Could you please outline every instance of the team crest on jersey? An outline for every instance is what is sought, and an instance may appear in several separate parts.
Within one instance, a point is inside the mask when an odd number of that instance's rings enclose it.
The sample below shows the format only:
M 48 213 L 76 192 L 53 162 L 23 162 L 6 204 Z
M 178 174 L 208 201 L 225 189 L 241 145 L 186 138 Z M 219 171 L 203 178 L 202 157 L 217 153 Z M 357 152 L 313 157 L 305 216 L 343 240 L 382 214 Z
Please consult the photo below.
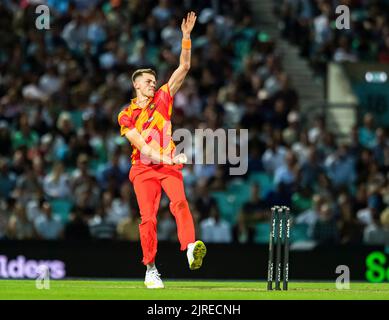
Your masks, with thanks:
M 151 111 L 154 107 L 155 109 L 155 104 L 154 103 L 150 104 L 150 107 L 149 107 Z

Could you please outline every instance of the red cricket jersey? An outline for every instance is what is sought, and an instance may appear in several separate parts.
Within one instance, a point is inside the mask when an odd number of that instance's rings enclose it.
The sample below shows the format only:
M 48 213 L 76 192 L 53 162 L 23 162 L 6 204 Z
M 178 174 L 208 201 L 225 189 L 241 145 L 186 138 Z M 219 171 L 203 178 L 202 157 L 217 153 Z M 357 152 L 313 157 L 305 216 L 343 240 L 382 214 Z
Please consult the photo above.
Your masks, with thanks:
M 130 104 L 125 107 L 118 115 L 118 122 L 120 126 L 120 132 L 122 136 L 126 134 L 126 132 L 134 128 L 136 128 L 148 144 L 153 147 L 159 149 L 161 154 L 172 156 L 174 155 L 175 145 L 172 139 L 172 134 L 171 117 L 173 102 L 173 98 L 170 94 L 169 85 L 165 84 L 155 92 L 154 96 L 143 109 L 135 104 L 136 98 L 132 99 Z M 141 156 L 140 152 L 136 147 L 132 145 L 133 151 L 131 157 L 132 165 L 141 162 Z

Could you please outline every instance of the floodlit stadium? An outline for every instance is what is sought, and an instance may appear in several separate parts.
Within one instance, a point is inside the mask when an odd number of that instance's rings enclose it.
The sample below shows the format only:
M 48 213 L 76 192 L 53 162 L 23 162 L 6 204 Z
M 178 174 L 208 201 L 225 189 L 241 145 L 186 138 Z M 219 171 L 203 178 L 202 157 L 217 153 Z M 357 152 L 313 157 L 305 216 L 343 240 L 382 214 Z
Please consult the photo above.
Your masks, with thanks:
M 0 11 L 0 299 L 97 300 L 326 300 L 389 299 L 389 1 L 385 0 L 260 0 L 1 0 Z

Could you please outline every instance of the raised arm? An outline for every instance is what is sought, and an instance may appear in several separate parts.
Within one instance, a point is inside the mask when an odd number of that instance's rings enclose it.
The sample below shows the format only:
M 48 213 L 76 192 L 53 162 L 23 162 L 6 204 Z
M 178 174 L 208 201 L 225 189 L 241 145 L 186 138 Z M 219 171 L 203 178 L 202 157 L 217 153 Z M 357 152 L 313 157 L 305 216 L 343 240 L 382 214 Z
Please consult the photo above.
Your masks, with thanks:
M 191 40 L 190 35 L 195 23 L 197 17 L 194 12 L 187 13 L 187 18 L 182 20 L 181 28 L 183 36 L 182 41 L 182 48 L 180 56 L 180 62 L 179 66 L 173 73 L 168 82 L 169 87 L 171 96 L 173 96 L 178 91 L 182 84 L 190 68 L 191 54 Z

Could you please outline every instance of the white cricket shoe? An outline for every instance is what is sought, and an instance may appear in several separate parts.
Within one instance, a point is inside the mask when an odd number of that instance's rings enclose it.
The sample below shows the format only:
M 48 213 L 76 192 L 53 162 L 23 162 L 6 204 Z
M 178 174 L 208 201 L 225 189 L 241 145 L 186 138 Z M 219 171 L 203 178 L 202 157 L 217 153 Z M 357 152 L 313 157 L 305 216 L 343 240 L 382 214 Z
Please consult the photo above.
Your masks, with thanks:
M 205 256 L 207 251 L 205 245 L 202 241 L 198 240 L 198 241 L 189 244 L 187 250 L 187 256 L 190 270 L 194 270 L 199 269 L 202 265 L 203 259 Z
M 164 285 L 161 279 L 157 269 L 153 269 L 149 271 L 146 271 L 145 281 L 144 282 L 145 286 L 149 289 L 155 289 L 164 288 Z

